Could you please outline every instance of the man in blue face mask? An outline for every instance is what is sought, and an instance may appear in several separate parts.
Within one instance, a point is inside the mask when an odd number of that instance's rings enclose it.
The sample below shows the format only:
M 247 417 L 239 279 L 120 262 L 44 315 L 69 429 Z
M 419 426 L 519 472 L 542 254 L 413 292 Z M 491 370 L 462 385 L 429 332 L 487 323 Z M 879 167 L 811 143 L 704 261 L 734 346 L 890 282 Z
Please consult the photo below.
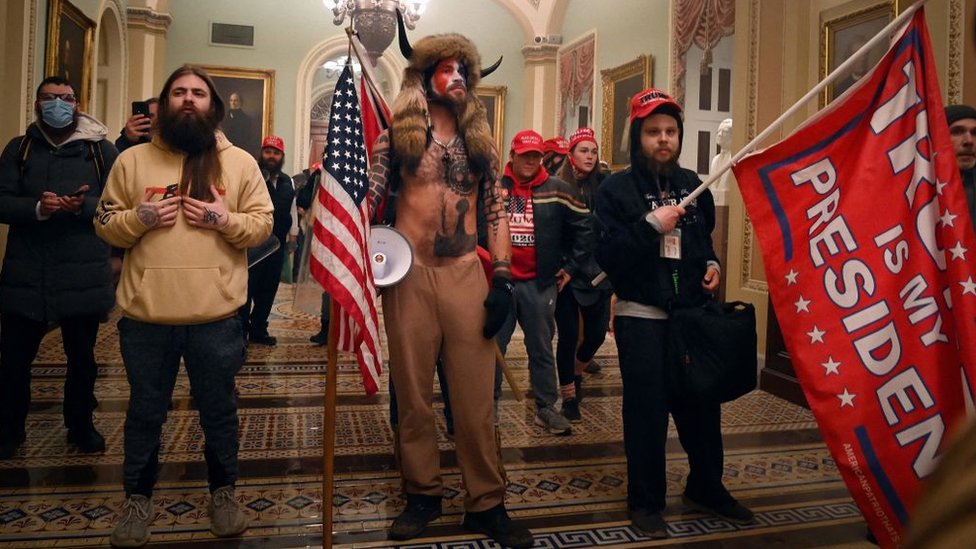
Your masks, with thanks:
M 16 458 L 18 448 L 25 441 L 30 395 L 30 369 L 44 335 L 52 324 L 60 326 L 67 363 L 63 411 L 68 441 L 84 453 L 104 451 L 105 442 L 92 421 L 97 402 L 93 394 L 97 369 L 93 353 L 100 319 L 112 308 L 114 301 L 108 246 L 95 235 L 92 221 L 105 180 L 118 152 L 106 138 L 106 126 L 78 110 L 76 93 L 68 81 L 59 77 L 48 77 L 39 85 L 35 105 L 37 120 L 27 128 L 26 134 L 10 140 L 0 158 L 0 222 L 10 226 L 0 279 L 0 459 Z

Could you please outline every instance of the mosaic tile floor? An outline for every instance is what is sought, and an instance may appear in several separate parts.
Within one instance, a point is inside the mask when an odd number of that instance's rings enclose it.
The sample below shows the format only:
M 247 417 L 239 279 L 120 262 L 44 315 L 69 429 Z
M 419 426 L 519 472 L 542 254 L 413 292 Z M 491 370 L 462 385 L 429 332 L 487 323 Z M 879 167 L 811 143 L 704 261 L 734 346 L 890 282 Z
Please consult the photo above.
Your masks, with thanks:
M 531 399 L 519 403 L 507 388 L 500 407 L 500 427 L 509 482 L 507 504 L 513 516 L 524 521 L 537 535 L 537 547 L 647 547 L 651 546 L 748 547 L 770 544 L 786 547 L 866 547 L 864 522 L 846 492 L 808 411 L 758 390 L 722 408 L 726 448 L 725 482 L 735 495 L 758 513 L 756 523 L 743 528 L 684 508 L 678 499 L 688 467 L 672 426 L 668 444 L 669 539 L 652 541 L 630 528 L 625 514 L 626 474 L 620 423 L 621 390 L 614 343 L 610 337 L 597 357 L 605 365 L 602 373 L 584 378 L 583 420 L 569 437 L 549 437 L 534 425 Z M 324 349 L 307 343 L 319 321 L 292 308 L 290 288 L 282 285 L 269 330 L 280 339 L 277 347 L 253 346 L 237 382 L 241 400 L 241 477 L 237 494 L 251 522 L 243 538 L 219 541 L 209 533 L 205 467 L 202 462 L 203 437 L 184 374 L 178 380 L 163 440 L 162 467 L 154 502 L 153 547 L 314 547 L 322 544 L 322 396 L 324 392 Z M 104 455 L 85 456 L 66 446 L 60 412 L 64 359 L 57 330 L 48 335 L 35 365 L 28 440 L 13 459 L 0 461 L 0 548 L 53 547 L 106 547 L 121 504 L 122 428 L 128 394 L 113 321 L 102 326 L 95 355 L 101 366 L 96 392 L 99 402 L 96 423 L 108 442 Z M 393 547 L 384 530 L 404 505 L 393 459 L 385 387 L 371 400 L 364 396 L 354 362 L 343 356 L 339 366 L 333 523 L 336 547 Z M 462 497 L 459 476 L 441 413 L 437 417 L 446 487 L 443 516 L 429 527 L 424 537 L 398 546 L 424 548 L 490 548 L 498 545 L 461 530 Z M 517 333 L 508 353 L 519 387 L 529 389 L 524 348 Z

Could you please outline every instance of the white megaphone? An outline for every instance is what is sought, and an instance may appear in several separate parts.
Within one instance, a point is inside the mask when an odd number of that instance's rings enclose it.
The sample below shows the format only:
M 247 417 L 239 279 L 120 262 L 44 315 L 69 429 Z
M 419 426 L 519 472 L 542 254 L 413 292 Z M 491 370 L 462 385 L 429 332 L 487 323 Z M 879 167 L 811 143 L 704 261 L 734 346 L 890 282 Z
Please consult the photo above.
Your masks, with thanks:
M 412 247 L 406 237 L 396 229 L 385 225 L 373 225 L 370 231 L 369 250 L 375 286 L 380 288 L 394 285 L 403 279 L 410 270 L 413 260 L 413 252 Z

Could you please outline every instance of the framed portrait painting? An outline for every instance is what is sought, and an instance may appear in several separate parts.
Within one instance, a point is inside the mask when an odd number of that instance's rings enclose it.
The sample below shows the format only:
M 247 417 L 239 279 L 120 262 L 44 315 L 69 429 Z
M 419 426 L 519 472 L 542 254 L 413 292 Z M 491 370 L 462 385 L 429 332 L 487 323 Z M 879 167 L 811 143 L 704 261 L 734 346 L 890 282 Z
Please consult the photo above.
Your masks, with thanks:
M 485 107 L 487 112 L 487 119 L 492 131 L 500 159 L 506 154 L 504 142 L 505 126 L 504 127 L 505 113 L 505 100 L 507 92 L 507 87 L 503 86 L 487 86 L 481 85 L 476 87 L 475 92 L 476 96 L 481 100 Z
M 629 152 L 629 102 L 634 95 L 651 85 L 652 59 L 649 55 L 641 55 L 636 59 L 617 67 L 601 71 L 603 90 L 603 103 L 601 157 L 608 162 L 610 169 L 616 171 L 624 168 L 630 163 Z
M 885 1 L 838 15 L 834 10 L 821 16 L 820 78 L 824 78 L 849 58 L 888 24 L 895 17 L 895 6 L 893 1 Z M 821 98 L 821 106 L 825 105 L 842 94 L 853 86 L 877 64 L 887 50 L 888 41 L 882 41 L 859 60 L 844 74 L 839 79 L 827 86 Z
M 47 43 L 45 59 L 45 76 L 59 76 L 69 81 L 74 88 L 78 98 L 80 111 L 88 112 L 90 106 L 94 35 L 95 23 L 67 0 L 50 0 L 47 24 Z
M 231 143 L 247 151 L 257 158 L 260 153 L 260 147 L 263 137 L 273 133 L 274 78 L 275 70 L 253 69 L 213 66 L 201 66 L 211 76 L 224 103 L 225 111 L 222 129 Z

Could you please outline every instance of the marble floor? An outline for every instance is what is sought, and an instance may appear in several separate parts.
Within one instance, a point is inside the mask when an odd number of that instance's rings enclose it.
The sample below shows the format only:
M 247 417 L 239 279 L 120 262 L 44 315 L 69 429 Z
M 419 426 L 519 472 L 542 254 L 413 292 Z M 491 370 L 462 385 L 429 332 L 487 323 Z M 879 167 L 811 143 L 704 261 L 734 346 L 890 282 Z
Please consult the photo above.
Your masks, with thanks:
M 744 527 L 686 509 L 679 500 L 688 465 L 672 427 L 668 441 L 669 539 L 652 541 L 628 526 L 625 507 L 626 473 L 620 422 L 621 384 L 612 336 L 597 355 L 604 370 L 583 380 L 582 421 L 569 437 L 550 436 L 534 425 L 532 399 L 519 402 L 507 387 L 500 406 L 500 429 L 508 481 L 507 504 L 511 514 L 534 530 L 539 548 L 667 546 L 741 548 L 767 545 L 783 547 L 873 547 L 864 540 L 865 524 L 847 492 L 807 410 L 758 390 L 723 407 L 726 454 L 725 482 L 734 494 L 757 513 L 757 523 Z M 282 285 L 269 330 L 280 340 L 276 347 L 252 346 L 239 378 L 241 438 L 239 496 L 252 525 L 242 538 L 221 540 L 209 534 L 203 437 L 184 373 L 180 375 L 163 437 L 162 463 L 154 503 L 152 547 L 249 548 L 319 547 L 322 543 L 322 435 L 327 431 L 322 423 L 325 349 L 307 342 L 318 326 L 318 319 L 292 307 L 291 287 Z M 49 333 L 35 364 L 27 441 L 13 459 L 0 461 L 0 548 L 57 547 L 105 547 L 122 502 L 121 475 L 123 426 L 128 392 L 113 319 L 102 326 L 95 355 L 101 367 L 95 395 L 100 399 L 95 423 L 108 442 L 104 455 L 82 455 L 67 446 L 60 416 L 64 362 L 59 332 Z M 498 545 L 460 529 L 462 494 L 453 449 L 441 414 L 437 414 L 442 465 L 447 485 L 443 516 L 430 526 L 423 537 L 399 545 L 386 539 L 385 528 L 404 505 L 392 452 L 385 383 L 377 397 L 365 398 L 353 359 L 339 355 L 333 528 L 336 547 L 490 548 Z M 519 387 L 529 388 L 524 347 L 517 333 L 508 354 Z

